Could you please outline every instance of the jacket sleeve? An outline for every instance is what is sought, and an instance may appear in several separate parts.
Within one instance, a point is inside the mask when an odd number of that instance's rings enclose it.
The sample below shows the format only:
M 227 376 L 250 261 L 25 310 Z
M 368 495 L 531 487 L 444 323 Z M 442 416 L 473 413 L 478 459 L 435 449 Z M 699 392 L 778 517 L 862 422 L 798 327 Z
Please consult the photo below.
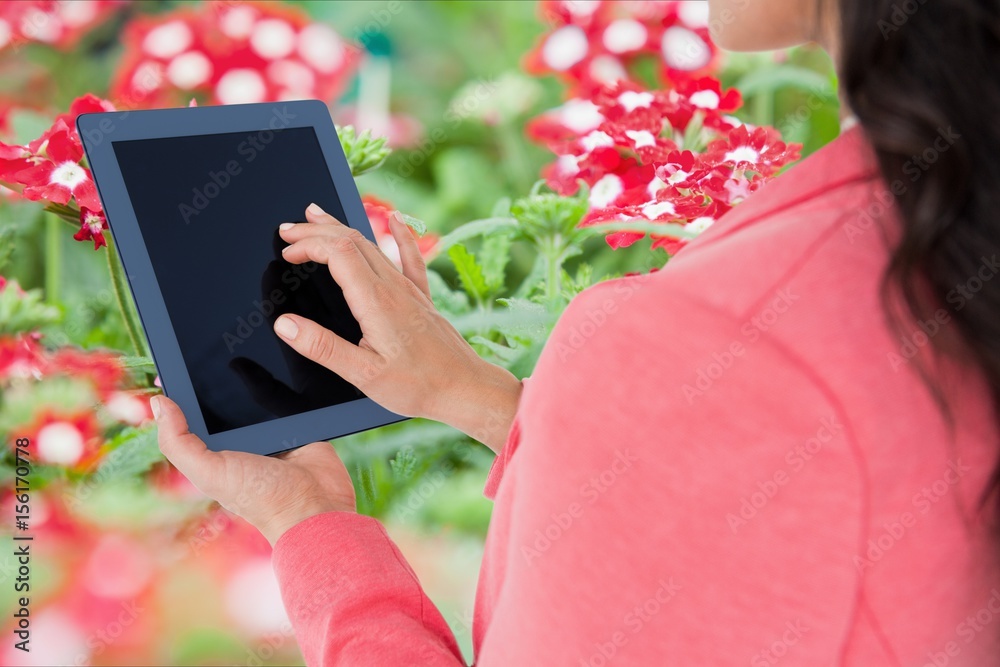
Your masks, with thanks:
M 430 667 L 457 667 L 466 665 L 455 639 L 445 620 L 423 591 L 414 573 L 380 523 L 371 517 L 351 513 L 330 512 L 314 516 L 292 527 L 275 544 L 272 560 L 285 606 L 307 665 L 311 667 L 424 665 Z

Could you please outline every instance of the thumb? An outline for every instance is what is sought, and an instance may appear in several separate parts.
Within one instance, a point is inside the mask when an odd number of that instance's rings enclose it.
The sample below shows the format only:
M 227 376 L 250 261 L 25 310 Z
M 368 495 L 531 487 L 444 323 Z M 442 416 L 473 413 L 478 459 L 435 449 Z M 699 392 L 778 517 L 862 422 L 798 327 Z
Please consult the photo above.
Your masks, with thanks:
M 150 398 L 150 406 L 157 423 L 159 448 L 169 461 L 197 487 L 207 493 L 204 485 L 221 474 L 224 463 L 219 453 L 208 450 L 204 442 L 188 430 L 188 425 L 182 412 L 176 404 L 165 396 L 159 395 Z
M 275 333 L 298 353 L 327 368 L 358 388 L 364 383 L 365 378 L 371 376 L 370 370 L 377 359 L 377 354 L 370 350 L 363 349 L 311 320 L 297 315 L 283 315 L 275 321 L 274 328 Z

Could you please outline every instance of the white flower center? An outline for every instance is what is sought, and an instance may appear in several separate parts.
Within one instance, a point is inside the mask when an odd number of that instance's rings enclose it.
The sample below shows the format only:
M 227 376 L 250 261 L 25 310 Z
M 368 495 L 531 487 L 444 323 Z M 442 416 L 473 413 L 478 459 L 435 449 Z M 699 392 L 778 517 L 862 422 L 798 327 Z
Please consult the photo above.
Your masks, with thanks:
M 713 218 L 706 216 L 696 218 L 696 219 L 684 226 L 685 230 L 697 233 L 703 232 L 713 224 L 714 220 Z
M 606 48 L 613 53 L 623 53 L 641 48 L 645 44 L 647 37 L 647 30 L 643 24 L 633 19 L 619 19 L 610 24 L 603 34 L 603 43 Z
M 621 179 L 617 176 L 613 174 L 607 174 L 594 185 L 590 193 L 589 202 L 592 208 L 605 208 L 611 205 L 623 191 L 623 185 Z
M 562 106 L 559 112 L 559 119 L 561 123 L 574 132 L 582 134 L 596 128 L 605 120 L 598 107 L 592 101 L 575 99 L 569 101 Z
M 656 143 L 655 138 L 651 132 L 643 130 L 639 131 L 627 130 L 625 134 L 633 140 L 636 149 L 648 146 L 655 146 Z
M 645 91 L 640 92 L 632 91 L 625 91 L 618 96 L 617 101 L 628 113 L 638 108 L 648 108 L 654 100 L 653 94 Z
M 561 176 L 579 173 L 579 158 L 572 155 L 560 155 L 556 161 L 556 171 Z
M 132 85 L 137 91 L 145 93 L 155 90 L 161 86 L 163 78 L 163 69 L 161 65 L 153 61 L 146 61 L 138 66 L 132 78 Z
M 690 175 L 690 173 L 680 169 L 678 169 L 668 178 L 668 183 L 673 184 L 677 183 L 682 182 L 687 179 Z
M 678 12 L 679 16 L 684 23 L 692 27 L 703 27 L 708 25 L 709 17 L 709 6 L 708 2 L 680 2 L 678 8 Z
M 79 461 L 84 451 L 84 439 L 79 430 L 71 424 L 64 422 L 56 422 L 47 425 L 40 430 L 37 437 L 37 442 L 40 459 L 46 462 L 59 465 L 73 465 Z
M 661 44 L 662 55 L 667 65 L 673 68 L 687 71 L 696 70 L 708 64 L 711 56 L 710 48 L 700 36 L 688 29 L 676 26 L 667 29 L 664 33 Z
M 306 63 L 321 73 L 329 74 L 335 71 L 342 65 L 344 57 L 343 44 L 337 33 L 327 26 L 320 24 L 312 24 L 302 29 L 298 38 L 298 53 Z
M 569 25 L 558 29 L 549 36 L 542 48 L 542 58 L 546 65 L 555 71 L 564 71 L 581 61 L 587 54 L 589 46 L 586 35 L 581 27 Z
M 563 5 L 569 12 L 575 16 L 589 16 L 595 12 L 600 4 L 600 0 L 564 0 Z
M 295 47 L 295 35 L 294 31 L 287 21 L 276 19 L 265 19 L 258 22 L 253 29 L 250 41 L 251 48 L 261 57 L 268 60 L 283 58 L 292 52 Z
M 223 32 L 228 36 L 235 39 L 244 39 L 250 35 L 253 29 L 253 25 L 255 20 L 255 11 L 251 8 L 247 6 L 237 6 L 225 12 L 220 21 L 220 26 Z
M 192 51 L 178 56 L 168 65 L 166 74 L 171 83 L 180 89 L 187 90 L 194 88 L 206 82 L 212 74 L 212 64 L 205 55 L 197 51 Z
M 614 146 L 614 140 L 606 133 L 602 131 L 595 131 L 587 135 L 581 139 L 581 144 L 586 151 L 590 152 L 599 147 Z
M 185 22 L 176 20 L 158 26 L 149 32 L 143 40 L 142 47 L 145 52 L 157 58 L 168 59 L 181 53 L 188 49 L 194 38 L 191 30 Z
M 63 23 L 58 15 L 35 8 L 29 8 L 22 16 L 20 28 L 23 35 L 31 39 L 46 43 L 53 43 L 62 35 Z
M 96 3 L 92 2 L 62 2 L 57 5 L 59 14 L 67 26 L 81 26 L 93 20 L 97 14 L 97 8 Z
M 674 215 L 676 212 L 675 208 L 671 202 L 664 201 L 645 205 L 642 209 L 642 213 L 646 218 L 653 219 L 657 219 L 669 215 Z
M 627 79 L 628 75 L 618 58 L 604 54 L 593 59 L 590 65 L 591 76 L 596 80 L 607 84 L 611 84 L 623 79 Z
M 266 88 L 263 78 L 253 69 L 235 69 L 226 73 L 219 81 L 216 88 L 216 94 L 222 104 L 254 103 L 264 101 L 266 94 Z
M 72 191 L 87 179 L 86 172 L 77 162 L 67 161 L 58 165 L 50 174 L 50 184 L 61 185 Z
M 12 33 L 10 25 L 7 21 L 0 19 L 0 49 L 7 45 L 10 40 Z
M 726 153 L 724 160 L 728 162 L 748 162 L 753 164 L 757 163 L 760 157 L 759 153 L 750 147 L 742 146 Z
M 292 60 L 281 60 L 268 65 L 267 74 L 269 79 L 287 89 L 291 93 L 309 93 L 313 90 L 316 78 L 313 70 L 300 62 Z
M 717 109 L 720 102 L 720 97 L 715 91 L 709 90 L 702 90 L 691 95 L 689 99 L 694 106 L 705 109 Z

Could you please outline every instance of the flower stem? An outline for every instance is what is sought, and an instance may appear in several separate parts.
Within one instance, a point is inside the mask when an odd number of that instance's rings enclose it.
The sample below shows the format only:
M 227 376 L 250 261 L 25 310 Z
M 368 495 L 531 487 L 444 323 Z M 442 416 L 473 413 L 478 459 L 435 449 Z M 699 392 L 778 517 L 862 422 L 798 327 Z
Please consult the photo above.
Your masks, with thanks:
M 123 266 L 119 258 L 113 239 L 107 243 L 106 251 L 113 292 L 135 355 L 140 356 L 149 356 L 146 347 L 145 338 L 138 320 L 138 316 L 128 296 L 128 288 Z
M 61 256 L 61 236 L 63 229 L 58 218 L 54 215 L 44 215 L 45 219 L 45 251 L 44 284 L 46 301 L 50 304 L 57 304 L 59 297 L 60 275 L 62 261 Z
M 546 269 L 546 302 L 553 306 L 560 295 L 562 290 L 561 281 L 561 250 L 555 242 L 545 244 L 541 250 L 545 259 Z

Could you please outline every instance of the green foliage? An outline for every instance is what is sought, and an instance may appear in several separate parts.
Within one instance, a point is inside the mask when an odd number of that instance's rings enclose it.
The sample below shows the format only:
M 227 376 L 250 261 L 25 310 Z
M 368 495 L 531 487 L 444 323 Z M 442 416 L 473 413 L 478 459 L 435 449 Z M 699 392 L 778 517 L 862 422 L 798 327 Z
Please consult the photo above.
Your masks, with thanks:
M 371 131 L 367 129 L 358 134 L 352 125 L 338 127 L 338 135 L 353 176 L 358 176 L 375 169 L 382 165 L 392 151 L 386 146 L 387 137 L 373 137 Z
M 132 479 L 146 472 L 154 465 L 165 460 L 157 445 L 157 433 L 155 428 L 139 428 L 128 427 L 123 430 L 106 445 L 109 450 L 97 469 L 96 474 L 101 480 Z
M 56 322 L 61 318 L 58 308 L 44 303 L 41 290 L 35 289 L 27 291 L 24 296 L 17 295 L 17 289 L 10 285 L 0 292 L 0 336 L 28 332 Z

